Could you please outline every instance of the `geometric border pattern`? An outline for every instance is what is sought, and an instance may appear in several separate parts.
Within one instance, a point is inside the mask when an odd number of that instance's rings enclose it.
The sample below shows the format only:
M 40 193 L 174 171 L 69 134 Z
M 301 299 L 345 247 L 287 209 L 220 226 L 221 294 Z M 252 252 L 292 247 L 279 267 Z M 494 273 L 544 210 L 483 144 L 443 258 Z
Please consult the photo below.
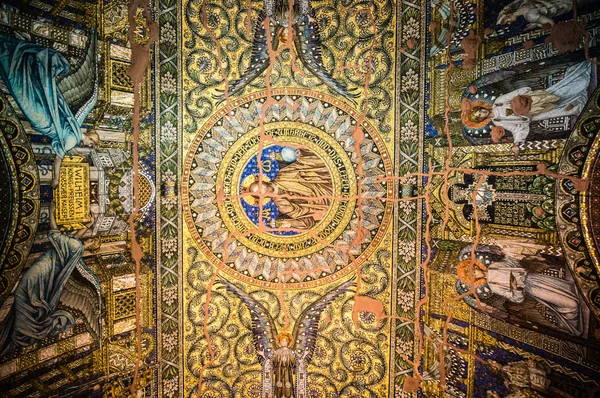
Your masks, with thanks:
M 159 40 L 155 60 L 155 89 L 157 93 L 155 133 L 157 146 L 156 150 L 157 180 L 161 185 L 162 195 L 157 195 L 157 206 L 160 210 L 156 223 L 159 238 L 157 242 L 158 268 L 158 290 L 157 294 L 158 316 L 158 359 L 159 363 L 158 396 L 171 398 L 181 396 L 182 381 L 180 364 L 182 360 L 180 347 L 182 327 L 179 312 L 179 292 L 181 254 L 179 244 L 181 240 L 181 232 L 178 189 L 179 184 L 180 154 L 178 148 L 182 148 L 181 135 L 181 120 L 180 103 L 181 85 L 179 71 L 181 70 L 180 39 L 182 34 L 180 23 L 180 2 L 176 0 L 157 0 L 159 32 Z
M 420 95 L 424 92 L 426 20 L 424 9 L 426 2 L 422 0 L 403 0 L 396 3 L 396 47 L 399 51 L 396 56 L 395 78 L 396 82 L 395 105 L 395 136 L 400 138 L 396 140 L 395 176 L 401 177 L 398 182 L 399 197 L 404 199 L 412 197 L 421 180 L 415 177 L 401 178 L 407 174 L 423 172 L 422 158 L 423 148 L 424 105 L 425 99 Z M 403 391 L 405 378 L 413 372 L 415 367 L 405 359 L 413 362 L 419 339 L 415 329 L 415 322 L 411 319 L 420 319 L 420 307 L 415 307 L 420 298 L 418 293 L 421 289 L 421 235 L 422 199 L 415 199 L 408 201 L 399 201 L 396 207 L 398 224 L 398 231 L 394 245 L 396 254 L 393 279 L 396 283 L 395 295 L 392 302 L 394 314 L 403 319 L 393 320 L 395 326 L 391 344 L 392 348 L 391 359 L 393 365 L 390 383 L 396 397 L 413 395 Z
M 591 310 L 597 318 L 600 317 L 600 285 L 598 257 L 594 247 L 589 229 L 588 191 L 578 192 L 571 179 L 559 179 L 556 184 L 556 198 L 555 210 L 558 234 L 566 260 Z M 593 168 L 593 164 L 598 154 L 599 137 L 597 133 L 600 129 L 600 89 L 596 89 L 586 107 L 581 113 L 579 121 L 567 141 L 559 165 L 559 173 L 577 178 L 592 178 L 589 174 Z

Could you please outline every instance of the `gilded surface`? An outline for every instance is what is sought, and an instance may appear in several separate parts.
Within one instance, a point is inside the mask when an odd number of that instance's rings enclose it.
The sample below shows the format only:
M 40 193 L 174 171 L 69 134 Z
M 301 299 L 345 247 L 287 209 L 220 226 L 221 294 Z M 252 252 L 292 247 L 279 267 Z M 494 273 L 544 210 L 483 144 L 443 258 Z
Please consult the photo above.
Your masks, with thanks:
M 224 0 L 96 1 L 8 0 L 0 6 L 0 61 L 21 59 L 11 40 L 35 53 L 32 63 L 0 62 L 0 80 L 0 375 L 0 390 L 5 396 L 200 397 L 336 398 L 355 397 L 593 397 L 600 388 L 599 346 L 600 118 L 597 59 L 600 14 L 593 0 L 484 1 Z
M 183 54 L 185 103 L 182 197 L 186 231 L 183 238 L 184 268 L 184 324 L 185 357 L 184 394 L 197 393 L 200 386 L 203 396 L 267 396 L 268 387 L 255 343 L 247 307 L 213 283 L 225 278 L 266 308 L 279 330 L 297 328 L 302 311 L 358 271 L 367 273 L 359 293 L 379 300 L 389 313 L 392 217 L 394 189 L 384 177 L 393 175 L 392 89 L 391 70 L 394 57 L 386 49 L 393 45 L 393 3 L 381 2 L 371 5 L 312 2 L 310 6 L 321 28 L 320 47 L 324 69 L 331 77 L 309 68 L 297 54 L 300 45 L 291 46 L 280 32 L 277 52 L 266 79 L 262 75 L 249 83 L 243 94 L 221 97 L 225 78 L 232 87 L 245 72 L 264 60 L 251 58 L 252 35 L 262 28 L 263 3 L 252 3 L 250 10 L 245 3 L 203 4 L 191 1 L 184 4 Z M 390 333 L 390 323 L 362 310 L 353 322 L 353 297 L 348 295 L 336 298 L 317 319 L 318 327 L 306 370 L 296 369 L 290 382 L 302 385 L 308 396 L 357 394 L 386 397 L 388 391 L 390 342 L 377 337 Z M 357 91 L 369 83 L 369 90 L 356 98 L 332 96 L 326 88 L 331 84 Z M 270 196 L 250 195 L 258 182 L 276 191 Z M 364 137 L 352 135 L 359 128 Z M 301 342 L 294 349 L 305 349 Z M 275 395 L 279 378 L 274 380 Z

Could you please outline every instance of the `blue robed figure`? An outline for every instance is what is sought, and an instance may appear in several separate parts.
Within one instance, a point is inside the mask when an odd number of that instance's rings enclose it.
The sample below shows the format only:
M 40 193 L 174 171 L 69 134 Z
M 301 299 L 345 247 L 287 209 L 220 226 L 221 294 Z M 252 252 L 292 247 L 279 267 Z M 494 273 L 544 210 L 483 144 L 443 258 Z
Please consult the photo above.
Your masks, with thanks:
M 82 242 L 79 238 L 87 229 L 79 231 L 70 236 L 58 230 L 55 219 L 53 202 L 50 212 L 50 223 L 51 231 L 47 234 L 52 247 L 39 257 L 23 274 L 14 291 L 12 305 L 7 315 L 0 324 L 0 356 L 33 344 L 45 338 L 67 330 L 73 326 L 75 322 L 71 312 L 58 306 L 80 312 L 95 338 L 100 337 L 100 313 L 101 301 L 100 284 L 96 276 L 82 261 L 84 250 L 93 251 L 100 249 L 97 240 L 91 239 Z M 92 225 L 93 219 L 88 226 Z
M 96 104 L 98 92 L 97 47 L 97 34 L 91 29 L 84 55 L 78 66 L 72 71 L 68 62 L 58 51 L 0 34 L 0 76 L 14 99 L 33 128 L 51 139 L 51 145 L 56 155 L 54 169 L 54 185 L 58 184 L 61 159 L 74 147 L 80 144 L 89 145 L 97 144 L 99 140 L 97 133 L 81 134 L 81 127 L 86 117 Z M 48 237 L 52 247 L 40 256 L 23 274 L 14 292 L 12 305 L 7 315 L 0 324 L 0 355 L 31 345 L 44 338 L 69 329 L 74 323 L 74 316 L 67 308 L 80 312 L 95 337 L 100 337 L 100 286 L 96 277 L 82 261 L 84 246 L 92 252 L 98 241 L 90 240 L 84 245 L 78 238 L 81 234 L 70 236 L 57 230 L 53 208 L 50 213 L 50 230 Z
M 56 155 L 54 171 L 55 180 L 54 185 L 58 184 L 58 174 L 62 160 L 68 151 L 80 144 L 91 146 L 99 144 L 99 136 L 94 132 L 82 134 L 81 127 L 85 119 L 96 104 L 98 95 L 97 40 L 97 33 L 92 29 L 89 35 L 84 55 L 77 68 L 71 71 L 71 66 L 61 53 L 53 49 L 44 47 L 34 43 L 0 35 L 0 75 L 14 99 L 33 128 L 51 139 L 51 146 Z

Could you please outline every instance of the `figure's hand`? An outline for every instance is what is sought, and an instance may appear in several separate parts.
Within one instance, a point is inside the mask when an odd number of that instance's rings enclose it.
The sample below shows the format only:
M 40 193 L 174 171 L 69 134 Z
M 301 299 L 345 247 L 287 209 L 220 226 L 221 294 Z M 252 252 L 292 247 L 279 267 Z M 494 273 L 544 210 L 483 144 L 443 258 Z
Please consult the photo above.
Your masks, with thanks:
M 55 188 L 59 185 L 60 177 L 60 171 L 62 164 L 62 159 L 60 156 L 56 155 L 54 159 L 53 170 L 53 174 L 52 187 Z
M 537 29 L 541 27 L 541 25 L 537 23 L 530 23 L 526 25 L 524 29 L 525 32 Z
M 279 227 L 282 228 L 291 228 L 291 222 L 286 220 L 279 222 Z
M 264 350 L 264 349 L 257 352 L 259 356 L 264 357 L 262 358 L 266 359 L 266 355 Z
M 49 214 L 49 225 L 51 230 L 58 230 L 58 226 L 56 222 L 55 209 L 56 211 L 56 204 L 55 200 L 50 201 Z
M 482 270 L 478 268 L 477 268 L 473 270 L 473 275 L 475 279 L 476 280 L 483 279 L 487 279 L 487 270 Z
M 514 143 L 511 149 L 512 153 L 513 153 L 514 157 L 518 157 L 520 153 L 519 143 Z
M 86 223 L 86 226 L 89 228 L 94 224 L 95 220 L 95 215 L 94 213 L 90 211 L 89 215 L 90 217 L 90 221 Z

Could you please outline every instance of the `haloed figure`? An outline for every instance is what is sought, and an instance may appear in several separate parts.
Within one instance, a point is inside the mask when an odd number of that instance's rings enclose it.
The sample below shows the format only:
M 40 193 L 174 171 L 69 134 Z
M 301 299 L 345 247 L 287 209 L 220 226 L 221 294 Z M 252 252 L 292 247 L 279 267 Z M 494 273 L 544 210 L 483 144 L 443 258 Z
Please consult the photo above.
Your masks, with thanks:
M 352 279 L 340 285 L 331 289 L 304 309 L 296 321 L 292 333 L 285 331 L 277 333 L 277 325 L 263 304 L 227 280 L 221 280 L 217 282 L 217 288 L 223 286 L 241 300 L 249 311 L 252 319 L 252 330 L 255 349 L 258 354 L 258 359 L 262 366 L 262 398 L 307 398 L 308 377 L 307 366 L 311 361 L 316 345 L 318 327 L 322 312 L 338 297 L 344 293 L 354 291 L 355 283 Z
M 494 295 L 505 300 L 517 308 L 530 308 L 534 311 L 528 317 L 529 322 L 536 323 L 536 312 L 538 307 L 543 308 L 553 315 L 553 326 L 576 337 L 584 334 L 584 325 L 583 316 L 580 308 L 581 300 L 574 282 L 547 274 L 530 270 L 518 260 L 507 255 L 498 246 L 482 245 L 477 245 L 475 260 L 471 258 L 472 245 L 468 246 L 459 252 L 459 257 L 462 261 L 457 264 L 458 284 L 475 286 L 481 303 L 485 302 L 490 295 Z M 474 298 L 464 297 L 468 304 L 478 308 L 479 304 L 473 302 Z
M 298 374 L 298 366 L 301 361 L 304 365 L 302 368 L 304 370 L 306 358 L 309 353 L 306 349 L 302 355 L 297 354 L 289 347 L 293 339 L 291 334 L 285 331 L 277 334 L 276 341 L 279 347 L 272 354 L 266 353 L 263 349 L 258 353 L 263 359 L 272 364 L 271 371 L 273 374 L 273 398 L 298 398 L 294 381 L 294 374 Z
M 289 348 L 292 338 L 291 334 L 282 331 L 277 337 L 277 341 L 279 348 L 273 352 L 271 359 L 273 364 L 274 378 L 274 398 L 291 398 L 296 397 L 295 392 L 293 376 L 296 370 L 296 364 L 297 360 L 294 351 Z M 306 350 L 304 356 L 306 356 L 307 352 Z M 264 352 L 260 354 L 264 355 Z
M 564 78 L 559 82 L 546 89 L 533 89 L 529 87 L 522 87 L 498 96 L 488 96 L 484 101 L 483 96 L 462 99 L 462 119 L 468 135 L 473 132 L 491 125 L 503 128 L 511 133 L 515 143 L 520 143 L 525 141 L 529 135 L 531 123 L 543 120 L 567 116 L 578 115 L 583 109 L 587 101 L 587 88 L 590 81 L 591 65 L 587 62 L 581 62 L 566 68 Z M 473 87 L 479 87 L 474 82 Z
M 310 151 L 302 149 L 298 149 L 295 156 L 282 159 L 288 164 L 283 166 L 275 177 L 270 182 L 264 175 L 262 181 L 258 180 L 249 185 L 246 191 L 252 195 L 255 203 L 259 203 L 261 197 L 263 206 L 271 199 L 277 207 L 279 215 L 271 227 L 288 228 L 303 230 L 311 229 L 322 220 L 332 204 L 333 186 L 330 173 L 324 161 Z

